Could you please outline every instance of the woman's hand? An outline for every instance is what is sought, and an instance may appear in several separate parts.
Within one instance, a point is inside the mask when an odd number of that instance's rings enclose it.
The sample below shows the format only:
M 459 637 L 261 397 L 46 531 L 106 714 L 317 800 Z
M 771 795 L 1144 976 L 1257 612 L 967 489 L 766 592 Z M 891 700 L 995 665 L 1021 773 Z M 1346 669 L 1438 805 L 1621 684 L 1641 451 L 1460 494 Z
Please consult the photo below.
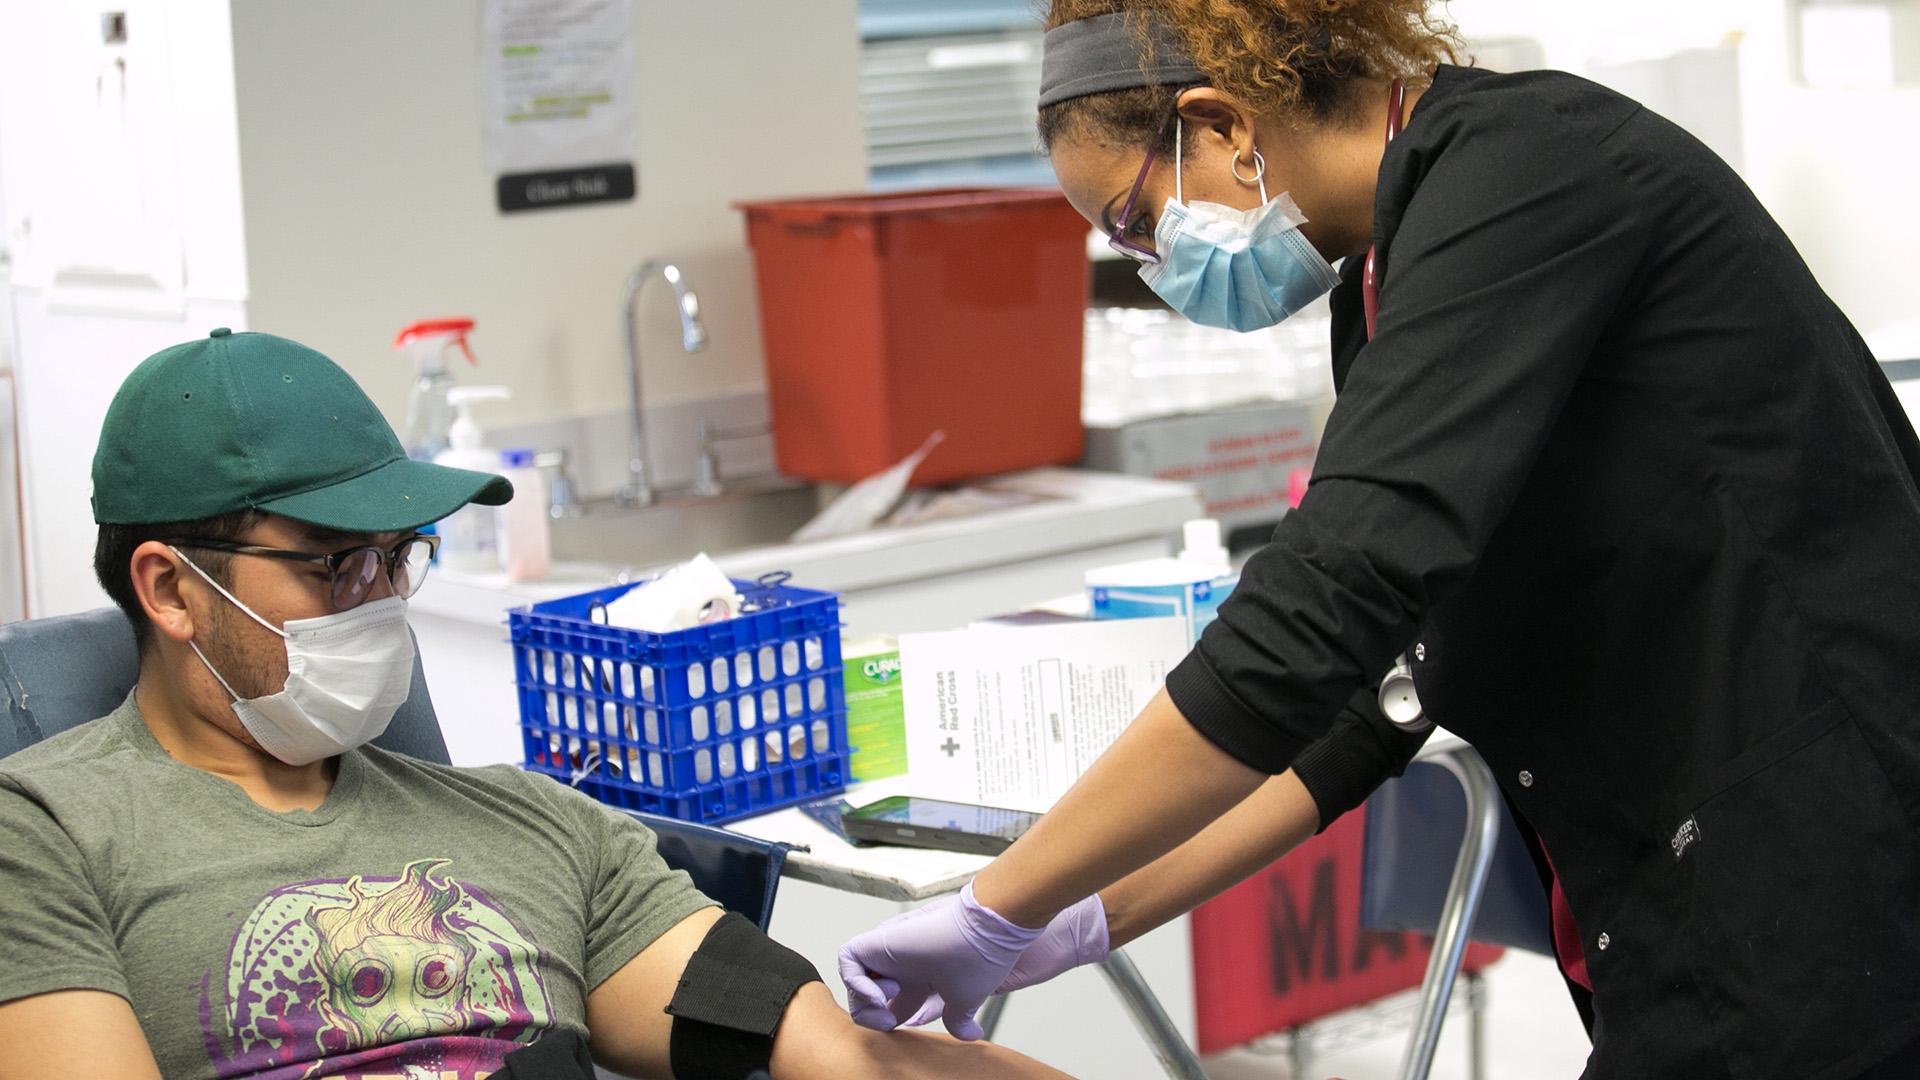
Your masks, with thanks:
M 1004 994 L 1050 980 L 1073 968 L 1104 961 L 1110 953 L 1107 916 L 1101 897 L 1097 893 L 1068 908 L 1053 919 L 1034 943 L 1027 948 L 993 994 Z M 937 995 L 929 998 L 905 1024 L 911 1027 L 924 1025 L 945 1012 L 944 1000 Z
M 1043 926 L 1073 903 L 1110 885 L 1179 846 L 1267 781 L 1268 777 L 1236 761 L 1193 727 L 1163 689 L 1046 815 L 975 877 L 978 901 L 1019 925 Z
M 1020 958 L 1061 912 L 1180 846 L 1269 779 L 1220 750 L 1187 721 L 1163 690 L 1048 814 L 956 896 L 903 915 L 851 940 L 841 951 L 840 965 L 854 1019 L 869 1028 L 892 1029 L 939 995 L 947 1030 L 964 1040 L 982 1037 L 973 1013 L 1002 984 Z
M 957 894 L 896 917 L 850 940 L 840 951 L 839 967 L 848 995 L 849 1009 L 857 1024 L 878 1030 L 890 1030 L 938 997 L 947 1031 L 965 1041 L 984 1037 L 974 1012 L 1006 977 L 1027 948 L 1043 935 L 1046 928 L 1031 929 L 1015 925 L 977 902 L 970 883 Z

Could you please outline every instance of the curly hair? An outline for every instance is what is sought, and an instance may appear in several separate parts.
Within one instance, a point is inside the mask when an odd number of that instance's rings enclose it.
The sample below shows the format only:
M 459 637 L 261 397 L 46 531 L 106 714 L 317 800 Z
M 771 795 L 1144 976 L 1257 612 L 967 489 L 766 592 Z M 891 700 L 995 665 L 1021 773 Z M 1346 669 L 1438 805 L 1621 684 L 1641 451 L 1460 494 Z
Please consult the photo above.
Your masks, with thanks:
M 1316 123 L 1341 122 L 1350 114 L 1352 80 L 1400 78 L 1415 86 L 1426 84 L 1436 63 L 1456 61 L 1460 39 L 1453 24 L 1429 14 L 1429 0 L 1050 0 L 1045 24 L 1048 29 L 1089 17 L 1123 11 L 1140 24 L 1143 59 L 1150 55 L 1151 42 L 1144 32 L 1147 18 L 1154 17 L 1173 30 L 1211 84 L 1265 114 Z M 1181 87 L 1151 86 L 1068 99 L 1040 110 L 1040 141 L 1047 150 L 1060 138 L 1089 136 L 1108 144 L 1142 146 L 1160 129 Z

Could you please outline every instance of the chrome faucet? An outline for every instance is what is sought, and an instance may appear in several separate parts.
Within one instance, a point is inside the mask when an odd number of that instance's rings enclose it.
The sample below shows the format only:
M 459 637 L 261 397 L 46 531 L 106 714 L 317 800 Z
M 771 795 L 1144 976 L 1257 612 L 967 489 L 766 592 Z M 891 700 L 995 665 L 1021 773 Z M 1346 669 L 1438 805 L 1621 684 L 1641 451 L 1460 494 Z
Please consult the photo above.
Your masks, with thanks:
M 699 446 L 695 475 L 689 494 L 702 498 L 710 498 L 723 493 L 717 444 L 721 442 L 768 436 L 772 433 L 771 423 L 767 423 L 732 429 L 717 427 L 709 421 L 702 421 L 699 426 Z
M 618 496 L 622 503 L 631 506 L 647 506 L 653 502 L 654 491 L 647 464 L 648 454 L 644 413 L 638 322 L 636 312 L 638 297 L 646 280 L 657 274 L 665 279 L 674 289 L 682 330 L 682 345 L 686 352 L 693 353 L 705 348 L 707 337 L 700 316 L 698 299 L 677 266 L 663 259 L 653 258 L 642 262 L 626 279 L 622 307 L 625 330 L 625 345 L 630 391 L 629 480 Z

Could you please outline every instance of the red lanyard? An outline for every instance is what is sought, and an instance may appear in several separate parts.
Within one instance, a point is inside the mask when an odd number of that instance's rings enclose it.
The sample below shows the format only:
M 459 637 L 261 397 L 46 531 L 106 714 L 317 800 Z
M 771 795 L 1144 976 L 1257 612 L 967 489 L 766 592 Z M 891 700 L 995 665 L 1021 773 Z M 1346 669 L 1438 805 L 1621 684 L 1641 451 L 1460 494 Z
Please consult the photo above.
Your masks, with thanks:
M 1362 285 L 1363 305 L 1369 341 L 1374 334 L 1379 304 L 1379 289 L 1376 268 L 1377 245 L 1369 249 L 1364 269 Z M 1405 89 L 1403 80 L 1395 79 L 1391 86 L 1389 96 L 1389 112 L 1386 129 L 1386 143 L 1390 143 L 1402 130 L 1402 113 Z

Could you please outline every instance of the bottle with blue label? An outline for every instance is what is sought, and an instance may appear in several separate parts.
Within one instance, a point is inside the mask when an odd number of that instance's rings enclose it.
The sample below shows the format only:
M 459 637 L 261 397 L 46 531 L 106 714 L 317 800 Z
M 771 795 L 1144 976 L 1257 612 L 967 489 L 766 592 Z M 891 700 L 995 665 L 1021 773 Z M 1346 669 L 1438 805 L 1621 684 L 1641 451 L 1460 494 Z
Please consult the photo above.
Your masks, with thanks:
M 1238 582 L 1216 520 L 1198 519 L 1185 523 L 1183 531 L 1184 544 L 1179 556 L 1114 565 L 1088 571 L 1084 578 L 1094 619 L 1177 617 L 1185 620 L 1189 643 L 1197 642 L 1202 630 L 1216 618 L 1218 608 Z

